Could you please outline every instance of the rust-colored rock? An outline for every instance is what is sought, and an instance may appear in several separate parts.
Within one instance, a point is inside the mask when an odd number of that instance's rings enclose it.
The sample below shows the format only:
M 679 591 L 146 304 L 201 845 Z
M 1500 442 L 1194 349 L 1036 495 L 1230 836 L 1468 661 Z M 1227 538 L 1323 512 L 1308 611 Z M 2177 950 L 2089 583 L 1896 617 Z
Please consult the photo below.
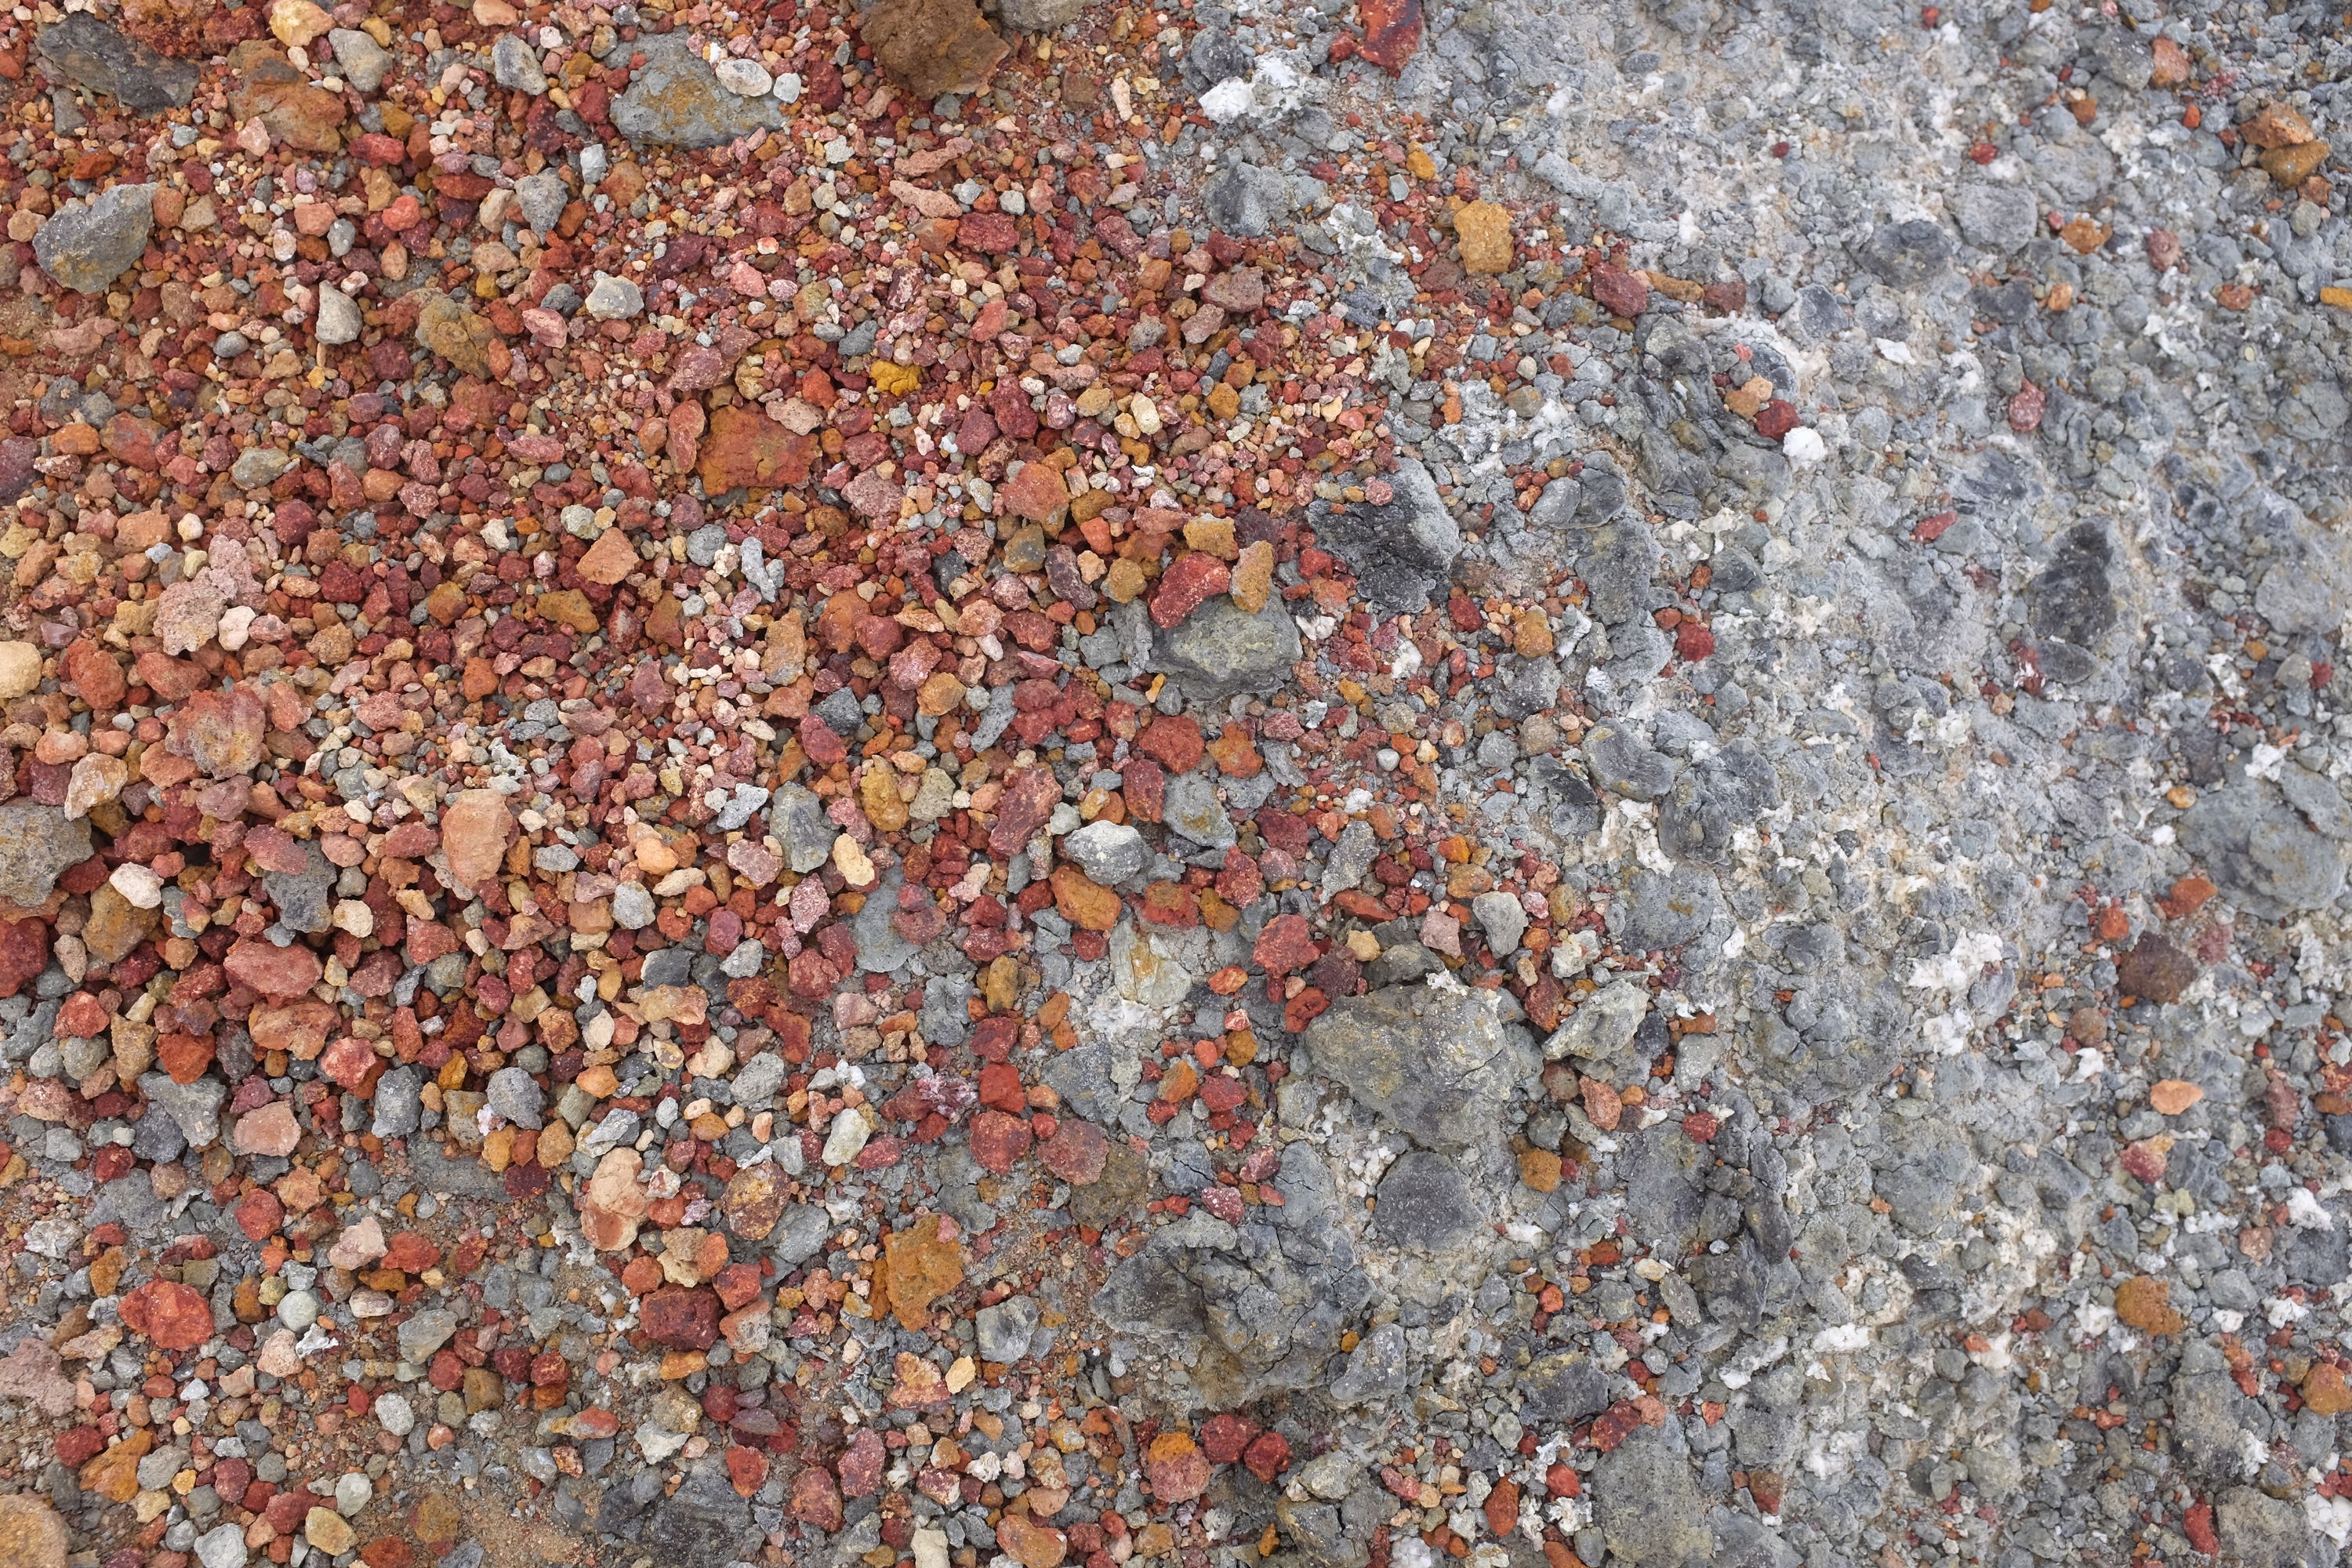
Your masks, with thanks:
M 1358 19 L 1365 36 L 1360 50 L 1365 58 L 1393 74 L 1400 73 L 1421 45 L 1423 29 L 1422 0 L 1359 0 Z
M 121 1314 L 124 1324 L 166 1351 L 178 1352 L 195 1348 L 213 1337 L 214 1322 L 211 1308 L 197 1291 L 177 1281 L 157 1280 L 142 1285 L 122 1299 Z
M 2187 1326 L 2185 1318 L 2169 1305 L 2169 1282 L 2143 1275 L 2124 1281 L 2116 1288 L 2115 1308 L 2117 1317 L 2127 1325 L 2144 1332 L 2159 1336 L 2179 1333 Z
M 698 472 L 706 493 L 715 496 L 737 489 L 761 491 L 806 484 L 819 450 L 815 436 L 797 434 L 743 404 L 730 404 L 714 412 L 698 455 Z
M 939 1297 L 956 1289 L 963 1280 L 962 1250 L 948 1219 L 925 1215 L 905 1228 L 887 1236 L 879 1279 L 889 1307 L 902 1328 L 913 1331 L 927 1327 L 930 1304 Z

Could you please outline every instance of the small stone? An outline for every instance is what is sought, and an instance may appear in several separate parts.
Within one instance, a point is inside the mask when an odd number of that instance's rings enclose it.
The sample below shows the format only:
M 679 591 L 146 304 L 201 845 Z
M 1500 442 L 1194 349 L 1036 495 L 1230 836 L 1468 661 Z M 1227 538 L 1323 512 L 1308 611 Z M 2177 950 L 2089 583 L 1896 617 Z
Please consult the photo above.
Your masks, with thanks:
M 201 1294 L 183 1283 L 159 1280 L 143 1285 L 123 1299 L 123 1322 L 164 1351 L 176 1352 L 193 1349 L 211 1339 L 215 1328 L 211 1310 Z
M 530 1073 L 520 1067 L 506 1067 L 491 1074 L 484 1089 L 489 1110 L 515 1126 L 536 1130 L 542 1126 L 541 1112 L 545 1093 Z
M 268 15 L 268 26 L 273 36 L 289 47 L 306 47 L 333 27 L 332 18 L 312 0 L 272 0 Z
M 1594 300 L 1613 315 L 1628 318 L 1639 316 L 1646 310 L 1649 290 L 1646 281 L 1638 275 L 1619 268 L 1601 266 L 1593 269 L 1591 288 Z
M 29 642 L 0 642 L 0 701 L 11 701 L 36 689 L 42 677 L 42 658 L 38 648 Z
M 1062 852 L 1094 881 L 1106 887 L 1115 887 L 1139 874 L 1149 861 L 1149 849 L 1140 833 L 1129 824 L 1097 821 L 1076 829 L 1062 839 Z
M 2197 977 L 2200 970 L 2194 959 L 2153 932 L 2144 932 L 2133 948 L 2116 958 L 2117 991 L 2143 1002 L 2165 1005 L 2177 1001 Z
M 90 856 L 90 831 L 86 820 L 70 817 L 58 808 L 22 800 L 0 805 L 0 900 L 27 908 L 44 904 L 59 875 Z
M 316 330 L 320 342 L 331 345 L 347 344 L 357 341 L 362 331 L 362 316 L 358 306 L 341 289 L 322 284 L 318 290 Z
M 773 87 L 773 78 L 764 66 L 754 60 L 730 57 L 716 63 L 713 68 L 718 84 L 727 91 L 747 98 L 759 98 L 770 93 Z
M 975 1317 L 982 1360 L 1006 1364 L 1018 1361 L 1026 1354 L 1040 1321 L 1039 1309 L 1028 1297 L 1014 1297 L 980 1310 Z
M 1492 202 L 1481 201 L 1467 205 L 1454 215 L 1455 230 L 1464 270 L 1475 276 L 1496 276 L 1510 270 L 1515 257 L 1508 210 Z
M 945 1220 L 926 1215 L 886 1237 L 881 1281 L 889 1305 L 901 1328 L 913 1331 L 928 1328 L 930 1303 L 961 1285 L 964 1277 L 962 1250 Z
M 457 1332 L 458 1322 L 455 1313 L 446 1309 L 433 1308 L 415 1313 L 403 1321 L 395 1331 L 396 1343 L 401 1359 L 414 1365 L 423 1365 Z
M 2198 1084 L 2179 1079 L 2163 1079 L 2151 1086 L 2149 1093 L 2150 1104 L 2160 1113 L 2167 1116 L 2179 1116 L 2204 1099 L 2204 1090 Z
M 509 841 L 517 827 L 507 797 L 491 789 L 460 791 L 445 808 L 441 825 L 442 848 L 458 889 L 467 891 L 497 879 Z
M 1064 515 L 1072 498 L 1059 471 L 1047 463 L 1031 462 L 996 489 L 999 510 L 1037 524 L 1050 524 Z
M 504 34 L 498 38 L 492 47 L 493 74 L 499 86 L 534 97 L 546 93 L 548 81 L 537 53 L 524 39 L 515 34 Z
M 1472 900 L 1473 912 L 1486 934 L 1490 947 L 1498 957 L 1507 957 L 1517 950 L 1529 922 L 1529 916 L 1516 896 L 1498 890 L 1479 895 Z
M 249 1559 L 242 1527 L 230 1523 L 218 1526 L 197 1538 L 194 1544 L 194 1551 L 202 1568 L 247 1568 Z
M 329 43 L 344 80 L 362 94 L 373 94 L 380 89 L 394 62 L 391 55 L 368 34 L 358 29 L 336 28 L 328 34 Z
M 118 184 L 89 198 L 66 204 L 44 222 L 33 239 L 34 253 L 43 270 L 60 286 L 83 294 L 100 293 L 135 266 L 145 249 L 153 226 L 154 184 Z
M 325 1553 L 331 1558 L 352 1550 L 358 1542 L 357 1533 L 341 1515 L 331 1509 L 312 1507 L 305 1518 L 304 1538 L 313 1549 Z
M 290 1102 L 279 1100 L 240 1116 L 232 1130 L 232 1146 L 237 1153 L 279 1157 L 291 1154 L 299 1144 L 300 1131 Z
M 633 319 L 642 313 L 645 300 L 640 287 L 630 280 L 598 272 L 587 296 L 585 307 L 591 316 L 602 321 L 618 321 Z

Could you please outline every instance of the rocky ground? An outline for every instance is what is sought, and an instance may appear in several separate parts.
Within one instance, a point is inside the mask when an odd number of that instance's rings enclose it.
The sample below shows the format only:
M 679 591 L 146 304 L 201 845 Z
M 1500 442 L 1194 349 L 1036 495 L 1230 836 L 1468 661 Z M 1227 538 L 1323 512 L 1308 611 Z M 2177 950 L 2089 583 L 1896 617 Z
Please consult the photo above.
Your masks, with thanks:
M 1334 1568 L 1822 1568 L 2336 1563 L 2352 1539 L 2352 1204 L 2350 668 L 2352 237 L 2332 149 L 2352 114 L 2352 19 L 2321 4 L 1646 5 L 899 0 L 626 5 L 105 0 L 0 17 L 0 1563 L 11 1568 L 415 1565 Z

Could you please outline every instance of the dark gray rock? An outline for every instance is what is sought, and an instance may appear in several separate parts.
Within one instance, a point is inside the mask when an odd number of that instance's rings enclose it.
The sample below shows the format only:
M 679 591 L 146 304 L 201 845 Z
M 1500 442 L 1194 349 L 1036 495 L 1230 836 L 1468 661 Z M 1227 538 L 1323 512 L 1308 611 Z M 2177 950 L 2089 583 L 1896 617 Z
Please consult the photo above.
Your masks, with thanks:
M 1388 502 L 1318 509 L 1311 515 L 1318 541 L 1351 568 L 1365 596 L 1392 610 L 1417 612 L 1425 609 L 1448 579 L 1462 545 L 1460 530 L 1425 466 L 1407 458 L 1387 479 L 1394 493 Z
M 1244 693 L 1264 695 L 1277 689 L 1303 653 L 1297 626 L 1277 598 L 1255 614 L 1244 611 L 1225 595 L 1207 602 L 1176 627 L 1158 630 L 1152 635 L 1148 668 L 1170 677 L 1191 700 L 1214 702 Z
M 116 99 L 139 114 L 189 105 L 200 73 L 195 62 L 173 59 L 129 37 L 89 12 L 75 12 L 40 31 L 35 47 L 49 74 L 70 84 Z
M 153 184 L 118 184 L 86 199 L 64 205 L 45 221 L 33 240 L 34 252 L 43 270 L 60 286 L 85 294 L 100 293 L 138 263 L 152 231 Z
M 1446 1250 L 1475 1239 L 1488 1225 L 1487 1208 L 1461 1170 L 1445 1156 L 1423 1151 L 1409 1151 L 1392 1163 L 1378 1187 L 1377 1229 L 1383 1242 L 1433 1252 Z
M 1538 1058 L 1525 1029 L 1506 1012 L 1508 1002 L 1498 992 L 1406 985 L 1340 999 L 1309 1026 L 1300 1041 L 1314 1070 L 1343 1086 L 1356 1101 L 1422 1147 L 1460 1152 L 1494 1143 L 1501 1137 L 1507 1108 L 1519 1085 L 1533 1076 Z

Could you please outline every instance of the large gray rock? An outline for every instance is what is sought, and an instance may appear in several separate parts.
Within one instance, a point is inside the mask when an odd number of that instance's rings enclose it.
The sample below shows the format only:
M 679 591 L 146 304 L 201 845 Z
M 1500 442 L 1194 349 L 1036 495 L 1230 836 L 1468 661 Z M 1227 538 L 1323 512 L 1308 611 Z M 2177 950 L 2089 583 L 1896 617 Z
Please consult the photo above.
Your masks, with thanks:
M 1499 1140 L 1515 1089 L 1537 1070 L 1537 1053 L 1525 1029 L 1506 1013 L 1511 1005 L 1500 992 L 1404 985 L 1341 999 L 1307 1028 L 1301 1040 L 1314 1070 L 1343 1086 L 1356 1101 L 1423 1148 L 1453 1152 L 1483 1146 Z
M 1424 1151 L 1409 1151 L 1393 1162 L 1379 1185 L 1376 1226 L 1381 1238 L 1389 1243 L 1431 1252 L 1448 1250 L 1475 1239 L 1488 1224 L 1487 1209 L 1460 1169 L 1444 1156 Z
M 1694 1482 L 1687 1458 L 1672 1446 L 1662 1429 L 1645 1427 L 1601 1458 L 1594 1469 L 1591 1485 L 1595 1517 L 1612 1557 L 1640 1568 L 1696 1568 L 1712 1559 L 1714 1541 L 1706 1521 L 1706 1504 Z
M 2275 1499 L 2253 1488 L 2240 1485 L 2221 1493 L 2216 1510 L 2218 1534 L 2227 1560 L 2252 1568 L 2286 1568 L 2341 1561 L 2334 1549 L 2315 1542 L 2302 1509 L 2294 1502 Z
M 1448 578 L 1462 544 L 1460 530 L 1427 468 L 1418 459 L 1405 458 L 1387 479 L 1393 492 L 1391 500 L 1319 510 L 1314 520 L 1318 542 L 1349 565 L 1362 592 L 1375 603 L 1400 611 L 1422 611 Z
M 2309 819 L 2262 782 L 2245 779 L 2200 797 L 2182 820 L 2181 843 L 2202 863 L 2221 892 L 2248 911 L 2275 920 L 2322 908 L 2335 900 L 2346 889 L 2347 865 L 2343 846 L 2315 829 Z
M 32 244 L 42 269 L 60 286 L 85 294 L 100 292 L 134 266 L 145 248 L 152 228 L 153 184 L 118 184 L 88 199 L 64 205 L 42 225 Z
M 77 12 L 41 31 L 35 47 L 49 74 L 64 82 L 113 98 L 138 113 L 189 105 L 200 73 L 194 62 L 173 59 L 125 35 L 89 12 Z
M 648 59 L 629 89 L 612 103 L 611 117 L 614 128 L 631 143 L 700 148 L 719 146 L 782 125 L 782 109 L 772 98 L 749 99 L 729 92 L 720 85 L 712 68 L 693 51 L 685 33 L 644 38 L 635 46 Z
M 1210 600 L 1177 626 L 1154 633 L 1148 667 L 1174 679 L 1190 700 L 1215 702 L 1244 693 L 1262 695 L 1275 691 L 1301 657 L 1302 646 L 1297 625 L 1277 600 L 1253 615 L 1239 608 L 1228 596 Z
M 1962 185 L 1956 199 L 1956 215 L 1962 237 L 1981 248 L 2005 253 L 2021 248 L 2035 237 L 2038 213 L 2032 190 L 2024 187 L 1979 183 Z
M 68 817 L 61 808 L 24 800 L 0 805 L 0 900 L 21 906 L 38 906 L 47 899 L 59 874 L 88 858 L 91 852 L 90 828 L 86 819 Z
M 1341 1221 L 1342 1205 L 1328 1167 L 1308 1143 L 1286 1147 L 1279 1185 L 1285 1205 L 1254 1210 L 1245 1225 L 1232 1227 L 1197 1209 L 1180 1223 L 1161 1226 L 1144 1248 L 1115 1268 L 1093 1303 L 1102 1321 L 1142 1344 L 1160 1347 L 1191 1369 L 1188 1376 L 1165 1379 L 1166 1398 L 1179 1407 L 1229 1409 L 1280 1391 L 1322 1387 L 1344 1331 L 1358 1319 L 1372 1294 Z

